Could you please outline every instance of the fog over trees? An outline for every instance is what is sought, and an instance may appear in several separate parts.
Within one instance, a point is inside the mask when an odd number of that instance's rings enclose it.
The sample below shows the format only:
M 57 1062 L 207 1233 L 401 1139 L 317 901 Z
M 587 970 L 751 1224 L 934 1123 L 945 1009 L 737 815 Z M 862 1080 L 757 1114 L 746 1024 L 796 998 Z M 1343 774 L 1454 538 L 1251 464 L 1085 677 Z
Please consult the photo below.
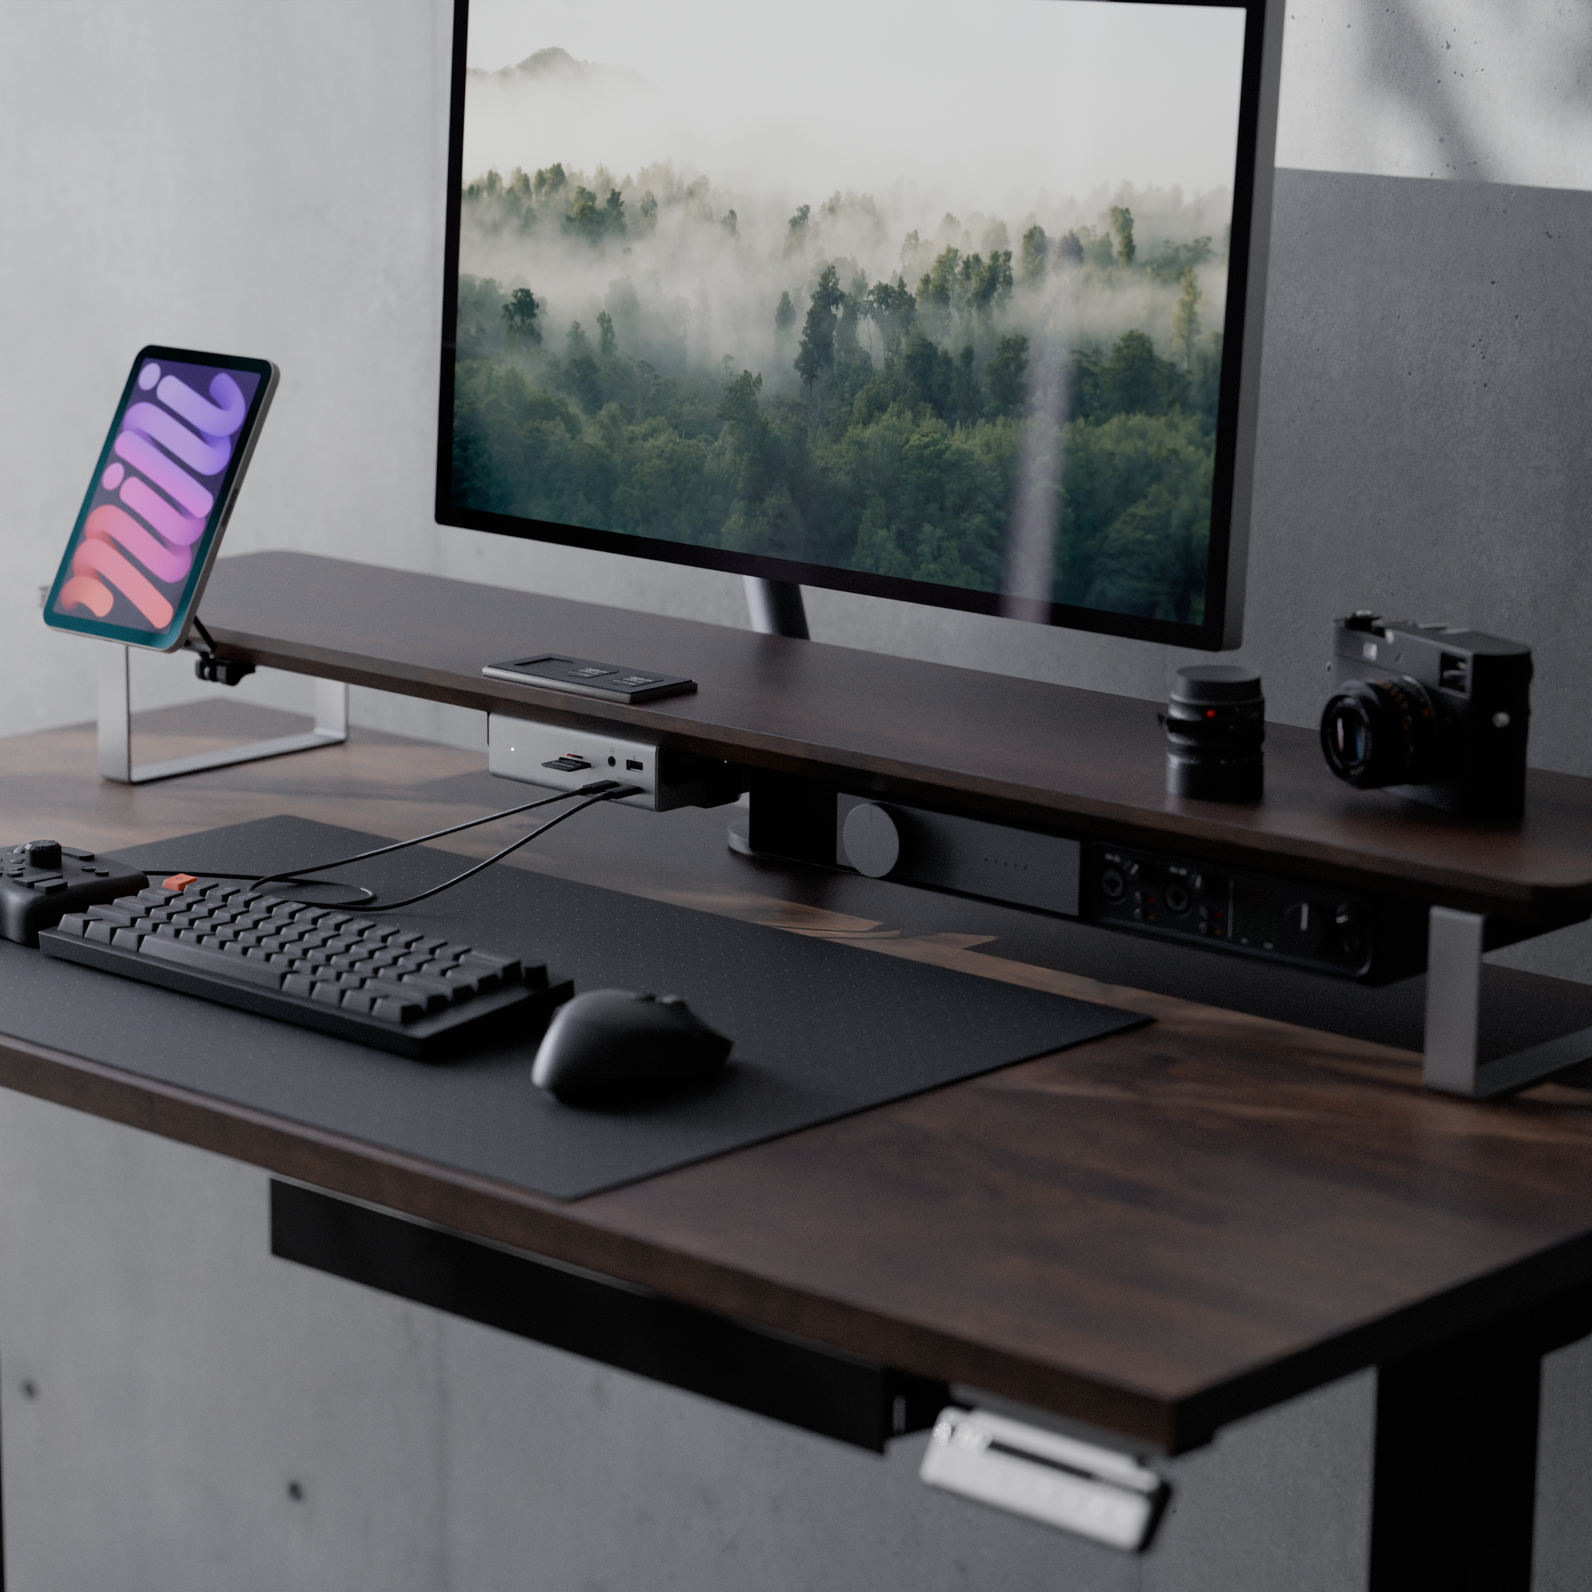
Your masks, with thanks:
M 624 174 L 555 162 L 531 171 L 485 172 L 462 193 L 453 469 L 455 502 L 482 510 L 999 593 L 1010 589 L 1014 530 L 1025 502 L 1046 504 L 1047 595 L 1060 602 L 1195 624 L 1202 618 L 1227 267 L 1228 196 L 1118 189 L 1053 203 L 1041 195 L 1026 214 L 949 213 L 909 197 L 841 191 L 784 200 L 715 188 L 710 176 L 661 163 Z

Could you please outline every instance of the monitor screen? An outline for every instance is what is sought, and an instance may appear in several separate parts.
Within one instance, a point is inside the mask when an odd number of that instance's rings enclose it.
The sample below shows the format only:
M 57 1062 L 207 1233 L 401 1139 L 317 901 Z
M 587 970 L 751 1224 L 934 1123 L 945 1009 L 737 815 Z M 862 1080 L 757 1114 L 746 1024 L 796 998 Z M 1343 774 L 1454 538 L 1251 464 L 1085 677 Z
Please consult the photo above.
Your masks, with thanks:
M 1131 0 L 812 0 L 799 6 L 726 0 L 458 0 L 436 513 L 450 523 L 768 577 L 1205 647 L 1237 644 L 1250 462 L 1241 390 L 1253 380 L 1271 143 L 1262 59 L 1266 4 L 1154 4 Z

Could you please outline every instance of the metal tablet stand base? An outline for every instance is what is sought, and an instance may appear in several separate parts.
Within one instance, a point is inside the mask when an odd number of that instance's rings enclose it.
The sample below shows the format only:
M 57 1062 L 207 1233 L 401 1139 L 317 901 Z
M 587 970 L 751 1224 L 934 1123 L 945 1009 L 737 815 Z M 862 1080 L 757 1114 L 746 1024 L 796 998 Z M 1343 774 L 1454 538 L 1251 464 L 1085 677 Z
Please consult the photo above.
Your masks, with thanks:
M 1423 1080 L 1428 1088 L 1475 1099 L 1490 1099 L 1530 1086 L 1592 1060 L 1592 1029 L 1584 1029 L 1486 1062 L 1477 1059 L 1484 916 L 1433 905 L 1430 910 Z
M 139 784 L 345 742 L 347 738 L 347 686 L 342 682 L 318 679 L 314 680 L 314 728 L 309 732 L 279 737 L 222 750 L 139 765 L 133 764 L 130 716 L 129 647 L 107 642 L 102 648 L 98 679 L 98 758 L 101 777 L 121 783 Z
M 753 631 L 759 633 L 785 636 L 805 640 L 810 639 L 802 592 L 799 584 L 745 576 L 744 581 Z M 748 831 L 749 819 L 744 816 L 732 820 L 728 827 L 727 840 L 729 848 L 743 855 L 752 855 Z

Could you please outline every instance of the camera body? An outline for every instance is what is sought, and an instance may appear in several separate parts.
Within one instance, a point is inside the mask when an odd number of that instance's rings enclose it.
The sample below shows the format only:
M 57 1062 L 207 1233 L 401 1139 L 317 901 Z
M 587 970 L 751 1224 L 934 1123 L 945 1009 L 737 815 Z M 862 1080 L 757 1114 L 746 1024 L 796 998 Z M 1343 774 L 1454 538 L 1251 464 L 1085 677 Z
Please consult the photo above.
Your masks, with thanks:
M 1523 811 L 1532 658 L 1528 646 L 1478 632 L 1406 621 L 1384 621 L 1366 610 L 1335 621 L 1331 664 L 1332 693 L 1321 719 L 1321 745 L 1332 772 L 1359 788 L 1386 788 L 1395 794 L 1467 816 L 1494 819 L 1518 818 Z

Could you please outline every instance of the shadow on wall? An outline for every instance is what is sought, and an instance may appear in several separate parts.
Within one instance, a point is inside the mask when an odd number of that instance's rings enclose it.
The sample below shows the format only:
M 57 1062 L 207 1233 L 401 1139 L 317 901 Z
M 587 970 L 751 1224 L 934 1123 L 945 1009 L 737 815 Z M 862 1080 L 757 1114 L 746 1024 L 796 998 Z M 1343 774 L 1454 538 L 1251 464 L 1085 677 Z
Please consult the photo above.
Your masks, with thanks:
M 1374 8 L 1358 0 L 1318 0 L 1290 6 L 1285 31 L 1285 65 L 1278 154 L 1279 164 L 1371 174 L 1452 178 L 1570 188 L 1592 188 L 1592 7 L 1516 0 L 1398 0 Z

